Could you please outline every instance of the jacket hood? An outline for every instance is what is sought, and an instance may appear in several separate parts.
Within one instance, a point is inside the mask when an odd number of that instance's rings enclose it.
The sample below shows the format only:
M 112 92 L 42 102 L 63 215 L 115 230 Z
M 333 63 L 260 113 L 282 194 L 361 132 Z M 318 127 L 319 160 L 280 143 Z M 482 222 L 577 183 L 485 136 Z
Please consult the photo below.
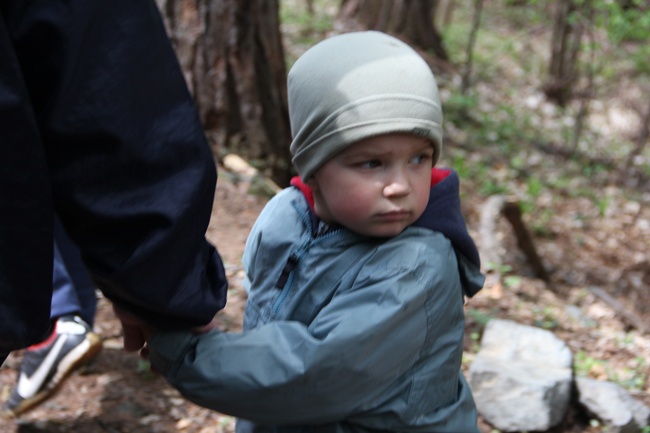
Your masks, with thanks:
M 466 223 L 462 214 L 459 191 L 459 177 L 455 171 L 448 169 L 441 169 L 433 168 L 432 173 L 432 180 L 429 200 L 423 215 L 412 225 L 426 228 L 443 233 L 449 239 L 456 250 L 461 253 L 473 264 L 480 268 L 480 260 L 479 253 L 467 229 Z

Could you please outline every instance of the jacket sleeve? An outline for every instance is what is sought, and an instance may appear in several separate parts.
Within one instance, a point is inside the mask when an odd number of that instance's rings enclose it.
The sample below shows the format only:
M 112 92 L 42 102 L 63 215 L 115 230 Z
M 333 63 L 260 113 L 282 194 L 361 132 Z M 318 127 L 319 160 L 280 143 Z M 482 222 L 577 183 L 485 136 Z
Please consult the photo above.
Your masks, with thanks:
M 160 326 L 172 327 L 207 323 L 225 303 L 226 281 L 221 261 L 216 251 L 204 238 L 211 213 L 216 182 L 216 171 L 211 152 L 176 58 L 154 2 L 125 0 L 109 1 L 53 0 L 45 2 L 7 1 L 2 7 L 46 154 L 55 208 L 71 237 L 80 248 L 84 260 L 98 287 L 113 301 Z
M 355 287 L 338 292 L 309 326 L 293 321 L 271 322 L 244 333 L 213 333 L 198 336 L 187 333 L 157 333 L 150 342 L 152 362 L 181 393 L 198 404 L 222 412 L 258 422 L 271 424 L 322 423 L 338 421 L 380 409 L 383 403 L 398 395 L 409 395 L 408 389 L 413 386 L 411 372 L 424 362 L 437 363 L 433 373 L 440 389 L 427 393 L 428 404 L 443 406 L 455 398 L 462 348 L 462 297 L 457 275 L 447 275 L 442 269 L 456 270 L 454 254 L 447 242 L 446 254 L 414 247 L 406 251 L 402 248 L 377 254 L 377 261 L 371 260 L 357 277 Z M 441 263 L 451 260 L 450 266 L 441 265 L 435 273 L 422 257 Z M 388 267 L 385 254 L 393 259 Z M 430 353 L 435 353 L 435 359 L 429 359 Z

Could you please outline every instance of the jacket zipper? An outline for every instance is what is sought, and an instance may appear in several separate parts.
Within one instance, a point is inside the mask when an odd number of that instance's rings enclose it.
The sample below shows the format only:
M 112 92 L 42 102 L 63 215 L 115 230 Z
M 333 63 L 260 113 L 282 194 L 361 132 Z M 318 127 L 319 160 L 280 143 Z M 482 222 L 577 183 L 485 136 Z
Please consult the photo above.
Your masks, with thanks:
M 288 295 L 290 284 L 286 284 L 292 280 L 292 272 L 295 268 L 299 261 L 299 257 L 296 253 L 292 253 L 287 260 L 279 278 L 274 287 L 283 291 L 278 298 L 273 306 L 272 311 L 272 315 L 275 316 L 284 300 Z

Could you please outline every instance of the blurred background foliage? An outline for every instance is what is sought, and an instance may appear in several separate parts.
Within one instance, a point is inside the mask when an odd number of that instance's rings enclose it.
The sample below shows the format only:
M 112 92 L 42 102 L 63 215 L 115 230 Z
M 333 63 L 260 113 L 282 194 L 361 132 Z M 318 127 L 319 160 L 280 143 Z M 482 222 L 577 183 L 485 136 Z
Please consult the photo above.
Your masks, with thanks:
M 566 176 L 585 176 L 600 186 L 612 182 L 635 189 L 647 189 L 650 173 L 649 138 L 650 106 L 650 3 L 646 0 L 447 0 L 281 0 L 257 1 L 159 0 L 190 84 L 196 96 L 218 160 L 230 151 L 241 154 L 283 186 L 292 174 L 287 148 L 290 136 L 286 114 L 286 88 L 283 83 L 287 71 L 303 51 L 326 36 L 341 32 L 373 28 L 397 35 L 419 49 L 430 62 L 437 75 L 442 92 L 449 144 L 446 155 L 466 176 L 480 176 L 484 181 L 483 193 L 505 192 L 513 189 L 493 172 L 496 160 L 515 176 L 528 175 L 526 190 L 565 185 L 568 181 L 559 175 L 551 179 L 530 178 L 541 164 L 560 164 L 567 169 Z M 482 149 L 480 161 L 469 160 L 458 149 Z M 539 161 L 539 153 L 551 155 L 546 161 Z M 212 86 L 199 85 L 212 78 Z M 255 116 L 261 120 L 253 123 L 247 121 Z M 248 58 L 253 66 L 245 67 Z

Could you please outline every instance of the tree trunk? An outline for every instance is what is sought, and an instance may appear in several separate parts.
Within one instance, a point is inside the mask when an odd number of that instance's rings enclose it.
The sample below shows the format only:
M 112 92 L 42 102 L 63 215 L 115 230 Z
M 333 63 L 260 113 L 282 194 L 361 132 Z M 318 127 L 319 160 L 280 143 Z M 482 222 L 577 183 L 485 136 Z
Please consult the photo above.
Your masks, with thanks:
M 561 106 L 566 106 L 572 96 L 572 89 L 578 80 L 578 57 L 584 31 L 579 21 L 574 18 L 577 10 L 577 4 L 575 0 L 561 0 L 556 4 L 556 8 L 551 45 L 551 56 L 549 68 L 549 80 L 544 87 L 544 91 L 547 98 Z
M 381 31 L 391 34 L 424 51 L 432 51 L 438 59 L 447 61 L 449 58 L 443 45 L 441 36 L 434 26 L 435 11 L 438 0 L 342 0 L 337 20 L 342 21 L 347 28 L 361 28 Z
M 474 0 L 474 11 L 471 30 L 466 50 L 466 61 L 463 69 L 461 83 L 460 93 L 463 95 L 467 95 L 471 85 L 473 65 L 474 49 L 481 22 L 484 0 Z
M 434 6 L 434 26 L 438 29 L 443 29 L 449 25 L 452 20 L 452 15 L 458 3 L 453 0 L 436 0 Z
M 287 185 L 292 172 L 289 153 L 290 135 L 286 94 L 286 69 L 279 25 L 279 0 L 251 0 L 247 1 L 229 0 L 157 0 L 182 67 L 189 87 L 194 96 L 200 116 L 218 159 L 228 152 L 239 153 L 280 185 Z
M 633 170 L 635 159 L 640 155 L 641 155 L 650 137 L 650 103 L 649 103 L 641 119 L 641 128 L 635 140 L 635 147 L 628 155 L 623 172 L 628 174 Z M 650 97 L 646 102 L 650 101 Z

